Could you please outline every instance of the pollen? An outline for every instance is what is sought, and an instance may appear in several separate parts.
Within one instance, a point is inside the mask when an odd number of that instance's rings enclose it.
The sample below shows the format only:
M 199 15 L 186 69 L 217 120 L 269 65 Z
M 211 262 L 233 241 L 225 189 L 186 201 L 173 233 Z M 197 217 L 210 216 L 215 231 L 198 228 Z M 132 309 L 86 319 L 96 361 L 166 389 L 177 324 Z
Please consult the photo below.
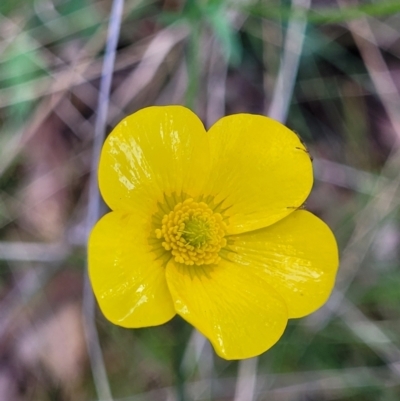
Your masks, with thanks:
M 205 202 L 196 202 L 192 199 L 188 199 L 183 202 L 177 204 L 169 214 L 164 215 L 161 228 L 154 230 L 158 239 L 163 239 L 162 246 L 168 251 L 170 251 L 176 262 L 188 265 L 196 265 L 213 264 L 218 263 L 220 259 L 219 254 L 220 249 L 226 245 L 226 239 L 224 238 L 226 231 L 226 227 L 221 214 L 213 212 Z

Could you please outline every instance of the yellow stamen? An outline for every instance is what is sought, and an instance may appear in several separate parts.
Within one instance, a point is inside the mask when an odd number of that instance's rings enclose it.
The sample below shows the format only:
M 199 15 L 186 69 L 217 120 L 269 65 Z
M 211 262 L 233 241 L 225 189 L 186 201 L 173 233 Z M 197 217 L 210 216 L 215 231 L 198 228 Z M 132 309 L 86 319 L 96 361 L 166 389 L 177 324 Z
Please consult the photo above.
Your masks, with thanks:
M 162 246 L 174 256 L 175 261 L 189 265 L 198 265 L 219 263 L 220 258 L 218 254 L 221 248 L 226 245 L 226 241 L 225 237 L 226 228 L 221 215 L 212 211 L 205 202 L 194 202 L 193 199 L 188 199 L 183 202 L 177 204 L 173 211 L 163 217 L 161 229 L 155 229 L 157 239 L 164 239 Z

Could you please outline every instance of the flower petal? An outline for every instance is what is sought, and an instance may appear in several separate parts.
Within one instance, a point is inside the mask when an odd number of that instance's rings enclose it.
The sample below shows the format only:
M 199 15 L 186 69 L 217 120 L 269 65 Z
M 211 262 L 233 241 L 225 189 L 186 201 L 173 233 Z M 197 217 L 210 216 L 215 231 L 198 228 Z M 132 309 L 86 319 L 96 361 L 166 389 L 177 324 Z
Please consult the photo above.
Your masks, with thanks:
M 208 178 L 209 164 L 209 154 L 208 143 L 204 127 L 198 117 L 188 109 L 181 106 L 167 106 L 163 107 L 149 107 L 141 110 L 125 118 L 119 123 L 108 137 L 102 149 L 99 167 L 99 183 L 101 192 L 110 209 L 130 211 L 136 205 L 141 208 L 151 207 L 156 201 L 162 201 L 164 195 L 179 194 L 183 191 L 192 197 L 198 196 L 203 185 L 203 181 Z
M 286 306 L 279 294 L 262 279 L 248 270 L 225 260 L 221 260 L 218 265 L 198 266 L 185 266 L 171 260 L 167 266 L 167 282 L 174 300 L 177 313 L 194 326 L 210 340 L 214 347 L 217 354 L 226 359 L 241 359 L 259 355 L 276 343 L 281 336 L 287 324 L 287 311 Z
M 284 219 L 271 226 L 255 231 L 228 237 L 229 248 L 233 251 L 226 255 L 230 260 L 243 268 L 254 269 L 282 296 L 288 306 L 289 318 L 296 318 L 310 314 L 324 304 L 332 291 L 338 266 L 338 251 L 336 241 L 329 227 L 321 220 L 307 211 L 302 210 L 294 212 Z
M 101 310 L 108 319 L 115 324 L 125 327 L 142 327 L 158 325 L 166 322 L 176 315 L 165 277 L 165 269 L 152 251 L 145 234 L 149 232 L 149 223 L 139 214 L 134 215 L 123 212 L 111 212 L 103 217 L 94 228 L 90 236 L 88 248 L 89 274 L 93 289 Z
M 222 209 L 226 209 L 224 214 L 229 217 L 228 224 L 228 232 L 233 233 L 239 233 L 257 229 L 270 225 L 290 214 L 294 210 L 303 204 L 311 189 L 313 181 L 311 160 L 308 153 L 296 134 L 277 121 L 260 115 L 238 114 L 222 118 L 211 127 L 208 133 L 209 138 L 212 164 L 212 177 L 207 186 L 205 192 L 215 196 L 215 203 L 222 202 Z

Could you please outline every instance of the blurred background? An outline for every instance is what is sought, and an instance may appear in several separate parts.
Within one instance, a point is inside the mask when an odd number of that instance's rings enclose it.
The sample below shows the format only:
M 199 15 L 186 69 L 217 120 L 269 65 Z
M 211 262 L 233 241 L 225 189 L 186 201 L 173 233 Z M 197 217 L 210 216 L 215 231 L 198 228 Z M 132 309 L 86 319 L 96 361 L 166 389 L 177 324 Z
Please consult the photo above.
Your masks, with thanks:
M 400 236 L 399 227 L 400 173 L 400 2 L 396 0 L 347 1 L 343 0 L 153 0 L 1 0 L 0 5 L 0 401 L 180 400 L 287 401 L 363 400 L 395 401 L 400 399 Z M 269 115 L 285 123 L 302 137 L 314 159 L 315 186 L 305 208 L 322 217 L 336 233 L 341 253 L 341 265 L 336 288 L 327 305 L 306 319 L 292 320 L 280 342 L 259 358 L 238 362 L 219 359 L 204 338 L 179 319 L 157 328 L 128 330 L 111 325 L 98 311 L 85 278 L 87 233 L 97 216 L 96 174 L 91 174 L 103 137 L 121 118 L 143 107 L 156 104 L 182 104 L 191 107 L 208 127 L 225 114 L 245 112 Z

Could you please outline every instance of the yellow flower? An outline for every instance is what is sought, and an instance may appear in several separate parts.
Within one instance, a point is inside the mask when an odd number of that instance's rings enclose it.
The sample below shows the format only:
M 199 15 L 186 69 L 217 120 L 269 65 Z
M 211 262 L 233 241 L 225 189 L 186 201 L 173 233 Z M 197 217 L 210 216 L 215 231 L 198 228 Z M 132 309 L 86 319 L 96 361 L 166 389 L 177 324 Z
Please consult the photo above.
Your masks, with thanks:
M 101 193 L 112 211 L 103 217 L 93 229 L 89 242 L 89 272 L 94 292 L 103 313 L 114 324 L 130 328 L 160 325 L 168 321 L 177 313 L 194 326 L 210 340 L 218 354 L 225 359 L 240 359 L 259 355 L 276 343 L 285 329 L 288 319 L 308 315 L 324 303 L 332 290 L 338 265 L 337 246 L 332 232 L 321 220 L 305 210 L 299 210 L 311 190 L 313 179 L 310 157 L 297 136 L 282 124 L 264 116 L 240 114 L 224 117 L 212 126 L 208 132 L 195 114 L 182 106 L 147 107 L 123 119 L 108 137 L 102 151 L 99 168 L 99 182 Z

